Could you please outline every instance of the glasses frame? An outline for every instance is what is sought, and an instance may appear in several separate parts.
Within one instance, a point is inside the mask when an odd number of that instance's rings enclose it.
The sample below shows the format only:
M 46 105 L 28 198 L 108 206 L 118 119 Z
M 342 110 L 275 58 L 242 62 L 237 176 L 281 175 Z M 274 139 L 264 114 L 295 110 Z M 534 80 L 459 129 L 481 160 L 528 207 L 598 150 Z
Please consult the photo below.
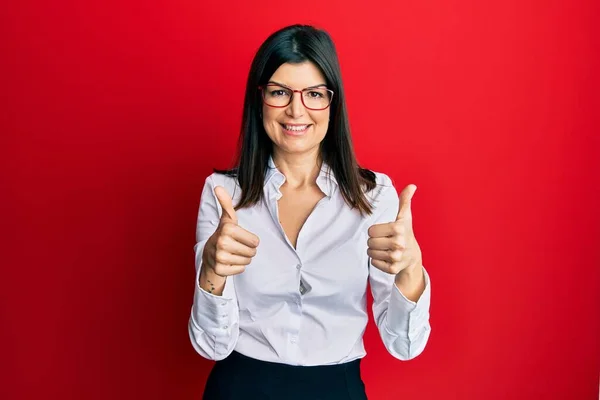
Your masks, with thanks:
M 300 90 L 296 90 L 279 84 L 267 84 L 258 86 L 258 88 L 261 92 L 261 97 L 264 104 L 270 107 L 275 108 L 283 108 L 287 107 L 292 103 L 293 99 L 295 93 L 300 93 L 301 102 L 306 109 L 316 111 L 320 111 L 328 109 L 333 101 L 334 91 L 325 87 L 311 87 Z M 329 103 L 326 107 L 322 108 L 312 108 L 307 106 L 304 102 L 304 98 L 302 95 L 304 91 L 309 91 L 313 89 L 324 89 L 330 93 L 330 99 Z M 286 105 L 279 106 L 275 106 L 267 103 L 264 96 L 264 89 L 274 86 L 283 88 L 288 90 L 292 92 L 289 101 Z

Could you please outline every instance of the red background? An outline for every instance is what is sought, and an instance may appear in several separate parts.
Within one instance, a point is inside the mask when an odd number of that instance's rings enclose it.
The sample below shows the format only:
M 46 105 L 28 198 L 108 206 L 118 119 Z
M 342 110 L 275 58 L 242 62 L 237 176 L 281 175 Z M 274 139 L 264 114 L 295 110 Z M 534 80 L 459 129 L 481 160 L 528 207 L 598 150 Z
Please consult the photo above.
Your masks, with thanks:
M 441 1 L 369 2 L 367 7 L 345 2 L 219 2 L 165 1 L 39 2 L 24 0 L 7 3 L 0 14 L 1 52 L 1 113 L 3 253 L 0 306 L 1 380 L 0 399 L 199 399 L 211 364 L 195 353 L 188 340 L 187 323 L 193 294 L 195 221 L 202 184 L 213 167 L 229 167 L 239 130 L 244 86 L 251 59 L 261 42 L 275 29 L 299 21 L 327 28 L 338 45 L 357 154 L 362 165 L 391 175 L 400 191 L 408 182 L 419 185 L 413 201 L 415 228 L 433 284 L 430 343 L 421 357 L 403 364 L 386 353 L 373 325 L 368 326 L 363 373 L 370 399 L 594 399 L 598 397 L 600 317 L 598 241 L 600 237 L 598 80 L 600 39 L 598 1 Z

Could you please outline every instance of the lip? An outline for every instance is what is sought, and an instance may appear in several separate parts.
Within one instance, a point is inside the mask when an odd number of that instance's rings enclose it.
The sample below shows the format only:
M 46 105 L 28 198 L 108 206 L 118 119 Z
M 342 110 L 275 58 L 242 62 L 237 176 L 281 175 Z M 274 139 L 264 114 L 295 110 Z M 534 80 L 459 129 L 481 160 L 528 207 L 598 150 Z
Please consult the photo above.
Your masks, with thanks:
M 293 123 L 280 123 L 281 126 L 283 131 L 286 135 L 293 136 L 301 136 L 305 134 L 311 127 L 314 124 L 307 123 L 303 124 Z M 308 127 L 302 131 L 292 131 L 285 128 L 286 125 L 291 126 L 302 126 L 306 125 Z

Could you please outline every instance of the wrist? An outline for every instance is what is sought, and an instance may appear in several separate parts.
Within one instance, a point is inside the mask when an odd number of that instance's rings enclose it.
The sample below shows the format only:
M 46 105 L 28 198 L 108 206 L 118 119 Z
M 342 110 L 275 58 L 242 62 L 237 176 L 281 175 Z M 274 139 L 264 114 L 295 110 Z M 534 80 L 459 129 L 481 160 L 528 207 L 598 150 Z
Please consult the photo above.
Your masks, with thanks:
M 417 282 L 423 279 L 423 267 L 421 262 L 417 262 L 405 268 L 396 274 L 395 280 L 397 284 L 405 284 L 413 282 Z
M 395 284 L 402 294 L 410 301 L 417 302 L 425 289 L 425 275 L 423 267 L 421 263 L 418 263 L 410 266 L 404 269 L 397 274 L 395 278 Z
M 398 275 L 403 274 L 407 276 L 412 276 L 410 277 L 416 276 L 421 273 L 422 273 L 422 263 L 418 262 L 407 267 L 399 272 Z
M 198 283 L 201 288 L 206 291 L 212 294 L 217 295 L 221 295 L 226 281 L 226 277 L 221 275 L 217 274 L 207 261 L 205 257 L 203 257 L 202 262 Z
M 216 273 L 213 268 L 212 268 L 206 264 L 203 263 L 200 273 L 200 280 L 209 279 L 214 283 L 221 283 L 225 281 L 227 276 L 223 276 Z

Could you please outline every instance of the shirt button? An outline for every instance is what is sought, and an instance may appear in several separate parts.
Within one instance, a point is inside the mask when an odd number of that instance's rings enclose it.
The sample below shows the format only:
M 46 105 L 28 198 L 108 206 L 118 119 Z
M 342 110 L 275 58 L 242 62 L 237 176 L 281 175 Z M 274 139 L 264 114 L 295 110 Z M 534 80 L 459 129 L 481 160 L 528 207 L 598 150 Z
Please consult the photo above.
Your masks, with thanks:
M 226 325 L 222 328 L 224 329 L 228 329 L 228 325 Z
M 296 343 L 297 339 L 296 337 L 292 337 L 290 340 L 291 343 L 294 344 Z
M 301 264 L 297 264 L 296 267 L 297 270 L 300 270 L 301 268 Z

